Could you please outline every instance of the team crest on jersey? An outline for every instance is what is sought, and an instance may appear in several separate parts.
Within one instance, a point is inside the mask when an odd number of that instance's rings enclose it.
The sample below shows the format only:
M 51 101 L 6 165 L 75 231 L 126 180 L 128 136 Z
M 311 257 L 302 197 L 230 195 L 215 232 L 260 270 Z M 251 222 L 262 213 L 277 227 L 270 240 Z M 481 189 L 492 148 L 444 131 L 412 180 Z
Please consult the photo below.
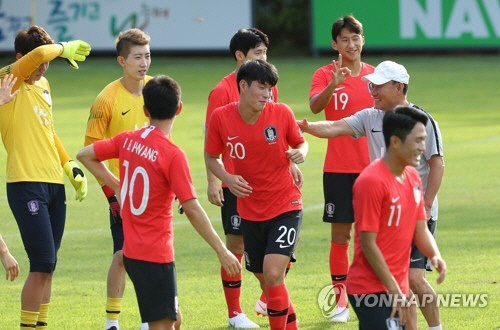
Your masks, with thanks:
M 327 215 L 327 217 L 328 217 L 332 218 L 335 210 L 335 204 L 331 203 L 327 203 L 325 206 L 325 211 Z
M 51 105 L 52 105 L 51 95 L 50 94 L 48 90 L 44 90 L 42 93 L 43 97 L 48 104 Z
M 241 217 L 238 215 L 232 215 L 231 218 L 231 224 L 233 228 L 234 229 L 238 229 L 240 227 L 241 221 Z
M 278 136 L 277 128 L 273 126 L 267 126 L 264 130 L 264 134 L 266 141 L 270 142 L 274 142 L 277 140 Z
M 416 204 L 419 204 L 421 200 L 421 189 L 419 185 L 418 184 L 414 186 L 413 190 L 414 194 L 414 197 Z
M 30 200 L 27 204 L 29 212 L 32 214 L 30 215 L 37 215 L 39 210 L 39 204 L 38 200 Z

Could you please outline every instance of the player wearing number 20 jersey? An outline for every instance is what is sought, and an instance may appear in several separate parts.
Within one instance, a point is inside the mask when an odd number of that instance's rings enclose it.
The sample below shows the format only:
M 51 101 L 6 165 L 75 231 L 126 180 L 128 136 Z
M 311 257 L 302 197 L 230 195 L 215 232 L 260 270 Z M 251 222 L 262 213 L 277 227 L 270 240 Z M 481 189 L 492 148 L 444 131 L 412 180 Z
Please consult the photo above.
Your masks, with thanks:
M 153 126 L 149 126 L 138 131 L 122 133 L 111 139 L 95 142 L 94 149 L 96 155 L 99 160 L 114 158 L 120 158 L 121 198 L 122 203 L 121 212 L 125 238 L 123 250 L 123 254 L 128 258 L 158 263 L 174 262 L 172 216 L 172 204 L 176 195 L 181 204 L 196 197 L 190 174 L 189 167 L 185 153 L 168 139 L 162 132 Z
M 217 155 L 226 152 L 232 160 L 235 174 L 240 175 L 252 186 L 253 192 L 247 197 L 238 199 L 237 208 L 238 212 L 243 219 L 254 221 L 262 221 L 271 219 L 285 212 L 302 209 L 302 202 L 300 190 L 294 182 L 290 172 L 290 163 L 285 153 L 290 146 L 295 146 L 305 141 L 296 123 L 291 109 L 286 104 L 268 102 L 262 112 L 257 122 L 251 125 L 244 122 L 238 110 L 238 103 L 233 103 L 215 110 L 209 121 L 206 148 L 208 154 Z

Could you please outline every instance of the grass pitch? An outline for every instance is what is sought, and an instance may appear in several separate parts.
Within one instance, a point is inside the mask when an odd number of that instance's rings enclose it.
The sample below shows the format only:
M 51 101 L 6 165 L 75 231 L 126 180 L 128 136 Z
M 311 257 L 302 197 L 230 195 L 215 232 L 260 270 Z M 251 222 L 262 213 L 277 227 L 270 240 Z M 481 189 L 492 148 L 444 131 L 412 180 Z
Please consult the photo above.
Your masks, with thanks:
M 487 294 L 487 307 L 441 307 L 442 323 L 446 329 L 491 329 L 500 327 L 497 311 L 500 307 L 498 282 L 500 263 L 497 259 L 500 233 L 498 222 L 500 211 L 500 180 L 498 174 L 500 159 L 500 100 L 498 77 L 500 62 L 497 55 L 477 56 L 380 56 L 364 57 L 365 61 L 374 65 L 384 60 L 391 59 L 405 65 L 410 74 L 409 100 L 430 112 L 439 123 L 443 136 L 446 167 L 444 179 L 439 193 L 440 209 L 437 239 L 444 258 L 448 264 L 448 274 L 444 283 L 435 287 L 440 294 Z M 112 253 L 111 237 L 108 229 L 107 204 L 99 187 L 93 178 L 89 178 L 89 194 L 83 203 L 74 202 L 74 190 L 67 180 L 68 213 L 66 229 L 54 278 L 49 321 L 50 329 L 103 329 L 105 314 L 106 276 Z M 321 222 L 323 197 L 321 179 L 326 141 L 305 135 L 311 147 L 307 160 L 301 167 L 306 181 L 303 188 L 304 218 L 300 244 L 297 253 L 298 260 L 287 278 L 287 285 L 296 307 L 301 329 L 357 329 L 356 317 L 352 311 L 350 323 L 332 326 L 321 314 L 317 301 L 319 290 L 330 283 L 328 261 L 330 226 Z M 183 91 L 184 110 L 174 124 L 174 139 L 187 153 L 199 199 L 211 218 L 215 229 L 222 235 L 218 208 L 207 202 L 203 154 L 203 125 L 208 93 L 217 82 L 235 67 L 232 58 L 155 57 L 154 53 L 150 74 L 167 73 L 179 82 Z M 227 318 L 216 256 L 195 232 L 185 217 L 176 214 L 174 221 L 179 297 L 184 319 L 184 329 L 227 329 Z M 90 58 L 76 71 L 60 60 L 54 61 L 46 75 L 51 84 L 56 130 L 69 153 L 74 156 L 82 145 L 89 108 L 98 92 L 108 83 L 121 75 L 121 70 L 113 58 Z M 269 59 L 279 70 L 280 101 L 290 105 L 298 118 L 306 117 L 310 120 L 324 119 L 323 114 L 313 115 L 308 109 L 308 95 L 311 76 L 315 69 L 330 62 L 333 58 L 273 58 L 271 53 Z M 21 276 L 14 282 L 0 282 L 0 329 L 17 329 L 19 322 L 20 292 L 29 267 L 16 224 L 8 207 L 4 191 L 0 195 L 3 205 L 0 209 L 0 230 L 10 249 L 21 265 Z M 253 305 L 260 294 L 257 281 L 250 272 L 244 271 L 242 302 L 245 312 L 263 328 L 267 328 L 267 319 L 254 317 Z M 120 321 L 122 330 L 138 330 L 140 322 L 133 286 L 128 281 Z M 0 150 L 0 182 L 5 182 L 5 150 Z M 419 313 L 419 327 L 426 328 L 423 318 Z M 435 274 L 429 274 L 430 279 L 434 284 Z

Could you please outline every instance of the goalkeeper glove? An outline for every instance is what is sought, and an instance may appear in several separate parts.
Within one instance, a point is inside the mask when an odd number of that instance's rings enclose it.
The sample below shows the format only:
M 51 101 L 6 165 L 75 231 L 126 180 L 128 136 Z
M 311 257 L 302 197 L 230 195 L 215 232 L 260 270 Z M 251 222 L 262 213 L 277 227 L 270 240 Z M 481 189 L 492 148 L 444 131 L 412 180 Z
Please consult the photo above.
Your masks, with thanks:
M 87 179 L 83 172 L 79 167 L 77 163 L 73 160 L 70 160 L 64 164 L 63 168 L 71 183 L 76 191 L 75 200 L 82 201 L 85 199 L 87 192 Z
M 87 42 L 80 40 L 73 40 L 75 41 L 63 42 L 59 43 L 63 46 L 63 51 L 60 56 L 61 57 L 67 59 L 68 63 L 75 69 L 79 68 L 77 63 L 74 61 L 85 61 L 86 57 L 90 54 L 91 47 Z
M 110 206 L 110 209 L 115 220 L 115 222 L 119 223 L 123 221 L 122 220 L 120 213 L 120 206 L 116 197 L 114 190 L 109 187 L 105 185 L 101 187 L 107 199 Z

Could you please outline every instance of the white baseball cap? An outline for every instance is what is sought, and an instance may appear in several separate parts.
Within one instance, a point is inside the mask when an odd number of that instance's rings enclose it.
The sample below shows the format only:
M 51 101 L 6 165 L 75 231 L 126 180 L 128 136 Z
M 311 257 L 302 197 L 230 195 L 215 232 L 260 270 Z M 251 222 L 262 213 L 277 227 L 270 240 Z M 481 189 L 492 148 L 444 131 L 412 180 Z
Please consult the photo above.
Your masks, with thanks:
M 386 83 L 390 81 L 394 81 L 406 84 L 410 83 L 409 82 L 409 75 L 405 67 L 395 62 L 391 61 L 383 61 L 376 67 L 374 72 L 370 74 L 366 75 L 361 79 L 366 80 L 376 85 L 381 85 Z

